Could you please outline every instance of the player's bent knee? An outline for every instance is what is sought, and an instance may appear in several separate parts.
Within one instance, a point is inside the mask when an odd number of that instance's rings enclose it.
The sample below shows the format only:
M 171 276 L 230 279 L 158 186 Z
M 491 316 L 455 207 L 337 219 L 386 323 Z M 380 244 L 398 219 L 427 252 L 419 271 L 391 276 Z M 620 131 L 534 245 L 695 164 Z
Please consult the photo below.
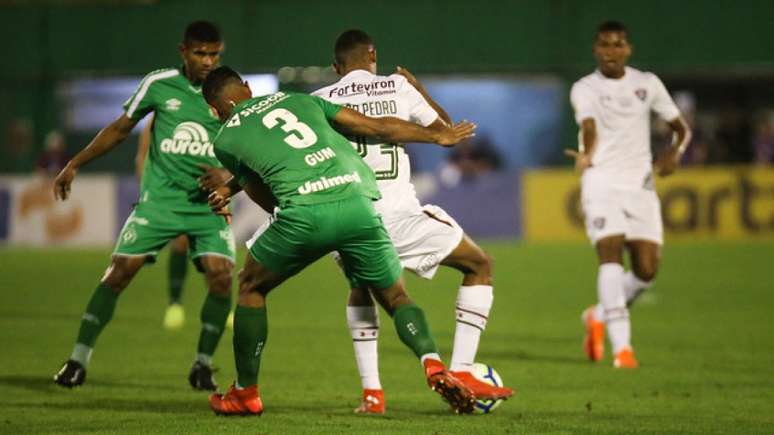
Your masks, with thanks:
M 367 288 L 363 289 L 359 288 L 351 288 L 348 300 L 348 305 L 353 306 L 362 306 L 373 305 L 373 301 L 370 293 Z
M 145 262 L 145 258 L 133 257 L 114 256 L 110 265 L 106 271 L 101 281 L 104 284 L 108 286 L 116 292 L 122 292 L 129 284 L 138 271 Z
M 480 250 L 478 257 L 477 255 L 475 272 L 479 275 L 489 277 L 491 277 L 492 273 L 494 260 L 486 251 Z
M 653 281 L 657 274 L 657 266 L 650 264 L 646 265 L 638 265 L 634 267 L 633 271 L 636 277 L 642 281 L 647 282 Z
M 623 237 L 612 237 L 603 239 L 597 242 L 596 247 L 599 260 L 601 264 L 608 263 L 623 263 L 623 258 L 624 242 Z
M 411 299 L 405 291 L 402 281 L 398 281 L 391 287 L 384 289 L 373 289 L 372 293 L 374 297 L 390 316 L 392 316 L 395 310 L 399 307 L 403 305 L 412 303 Z
M 231 272 L 230 268 L 225 268 L 209 273 L 207 273 L 206 276 L 210 293 L 211 293 L 227 296 L 230 292 L 232 280 L 231 279 Z
M 215 259 L 210 259 L 206 261 L 204 270 L 205 278 L 209 281 L 217 281 L 228 280 L 230 281 L 233 270 L 233 263 L 223 258 L 219 258 Z

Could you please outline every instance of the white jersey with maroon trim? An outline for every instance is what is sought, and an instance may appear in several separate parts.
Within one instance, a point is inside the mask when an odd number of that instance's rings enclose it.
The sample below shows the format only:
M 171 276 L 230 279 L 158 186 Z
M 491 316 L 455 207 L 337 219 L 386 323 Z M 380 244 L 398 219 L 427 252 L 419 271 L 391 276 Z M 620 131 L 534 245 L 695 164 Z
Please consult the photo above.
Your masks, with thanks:
M 671 121 L 680 116 L 680 112 L 660 79 L 653 73 L 640 71 L 631 67 L 626 67 L 624 76 L 618 79 L 607 78 L 598 70 L 578 80 L 573 86 L 571 92 L 571 101 L 575 114 L 576 121 L 580 125 L 584 119 L 592 118 L 596 121 L 597 141 L 592 157 L 592 167 L 586 171 L 583 178 L 604 178 L 607 182 L 623 188 L 638 188 L 649 182 L 652 169 L 652 159 L 650 139 L 650 116 L 651 110 L 667 121 Z
M 364 70 L 355 70 L 342 77 L 338 82 L 313 92 L 313 94 L 335 103 L 343 105 L 371 117 L 395 117 L 424 126 L 430 125 L 438 118 L 438 114 L 427 102 L 424 98 L 402 75 L 396 74 L 385 76 L 376 75 Z M 375 207 L 386 222 L 399 219 L 403 216 L 420 213 L 422 209 L 413 186 L 410 181 L 411 173 L 410 161 L 403 144 L 385 143 L 361 137 L 349 137 L 352 144 L 375 173 L 382 199 L 376 202 Z

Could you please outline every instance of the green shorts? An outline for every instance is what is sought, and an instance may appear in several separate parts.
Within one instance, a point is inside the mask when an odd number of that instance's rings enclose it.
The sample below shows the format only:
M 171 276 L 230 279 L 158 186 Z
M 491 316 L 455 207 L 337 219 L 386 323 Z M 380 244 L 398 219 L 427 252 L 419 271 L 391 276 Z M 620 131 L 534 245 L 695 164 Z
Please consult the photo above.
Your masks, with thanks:
M 126 221 L 117 241 L 113 255 L 132 256 L 147 256 L 149 262 L 154 262 L 158 253 L 169 241 L 182 234 L 186 235 L 189 240 L 189 257 L 195 261 L 198 257 L 209 255 L 225 257 L 233 263 L 235 259 L 235 246 L 234 237 L 230 226 L 223 217 L 210 212 L 204 213 L 184 213 L 165 210 L 162 204 L 142 203 L 137 205 Z
M 344 200 L 312 205 L 293 205 L 278 211 L 268 223 L 259 229 L 247 245 L 253 258 L 274 273 L 284 277 L 292 276 L 327 253 L 338 250 L 346 274 L 350 279 L 377 289 L 389 288 L 398 280 L 402 271 L 400 261 L 380 218 L 373 208 L 372 200 L 361 195 Z

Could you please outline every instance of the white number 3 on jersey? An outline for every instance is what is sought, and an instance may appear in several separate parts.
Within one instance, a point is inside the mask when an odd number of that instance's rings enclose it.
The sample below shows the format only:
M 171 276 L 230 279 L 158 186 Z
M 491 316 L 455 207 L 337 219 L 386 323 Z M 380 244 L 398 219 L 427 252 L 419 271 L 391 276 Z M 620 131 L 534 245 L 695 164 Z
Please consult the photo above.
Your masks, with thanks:
M 283 108 L 279 108 L 273 110 L 262 118 L 262 122 L 267 128 L 271 129 L 277 126 L 281 119 L 283 121 L 282 130 L 291 134 L 285 137 L 284 141 L 293 148 L 302 149 L 314 145 L 318 138 L 312 129 L 304 123 L 299 121 L 297 117 L 291 112 Z

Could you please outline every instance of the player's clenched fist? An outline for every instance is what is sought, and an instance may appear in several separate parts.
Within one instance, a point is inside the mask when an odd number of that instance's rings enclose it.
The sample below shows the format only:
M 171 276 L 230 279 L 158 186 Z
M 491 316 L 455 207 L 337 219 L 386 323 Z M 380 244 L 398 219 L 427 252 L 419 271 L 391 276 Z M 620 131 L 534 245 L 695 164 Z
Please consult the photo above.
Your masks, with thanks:
M 54 195 L 56 199 L 66 200 L 69 196 L 71 188 L 71 184 L 77 172 L 78 171 L 68 163 L 57 176 L 54 182 Z
M 205 164 L 200 164 L 199 167 L 205 170 L 204 174 L 199 177 L 198 180 L 200 188 L 207 191 L 213 191 L 218 187 L 223 185 L 228 182 L 231 177 L 231 175 L 226 169 L 213 167 Z
M 672 174 L 676 169 L 680 162 L 681 155 L 677 146 L 668 146 L 659 156 L 654 165 L 659 176 L 667 176 Z
M 221 186 L 212 191 L 208 197 L 208 203 L 211 209 L 215 212 L 219 212 L 227 206 L 230 202 L 230 198 L 232 194 L 231 189 L 227 186 Z
M 591 157 L 586 153 L 579 152 L 575 150 L 571 149 L 565 149 L 563 153 L 567 156 L 575 159 L 575 170 L 581 173 L 592 166 Z

